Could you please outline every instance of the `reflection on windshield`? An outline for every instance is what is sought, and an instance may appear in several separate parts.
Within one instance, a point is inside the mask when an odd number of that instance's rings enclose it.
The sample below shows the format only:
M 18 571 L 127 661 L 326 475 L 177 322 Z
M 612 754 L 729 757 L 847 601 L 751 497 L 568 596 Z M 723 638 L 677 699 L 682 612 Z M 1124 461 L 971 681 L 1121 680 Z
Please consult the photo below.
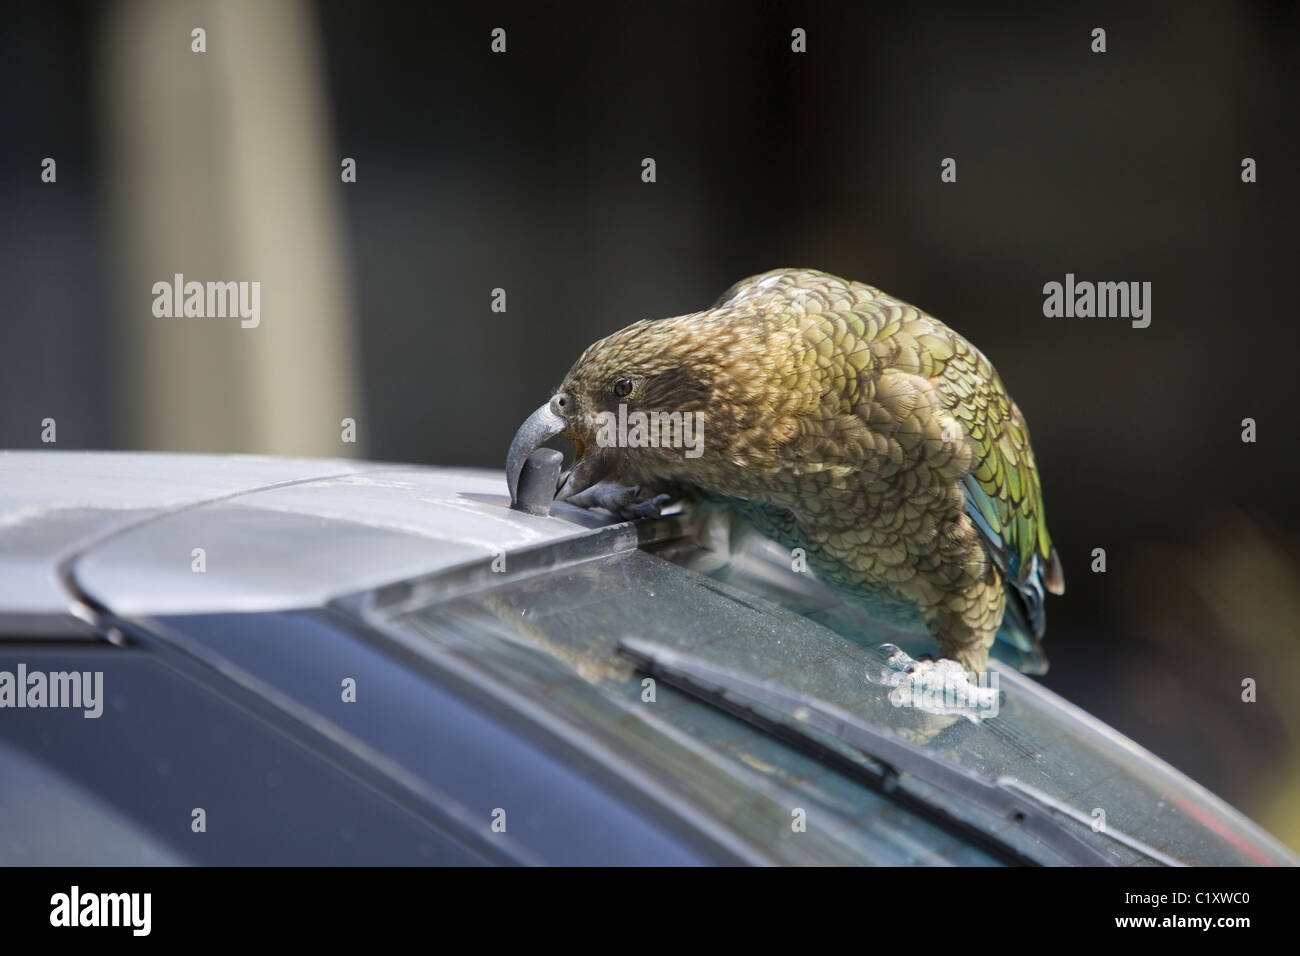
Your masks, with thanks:
M 785 862 L 991 862 L 986 856 L 766 735 L 662 685 L 653 688 L 616 651 L 620 637 L 658 641 L 718 665 L 818 698 L 969 770 L 1011 779 L 1074 812 L 1075 826 L 1106 856 L 1122 866 L 1152 862 L 1104 832 L 1114 827 L 1190 865 L 1289 862 L 1284 850 L 1240 815 L 1118 736 L 1018 674 L 1002 669 L 999 716 L 977 722 L 893 705 L 888 688 L 868 679 L 878 662 L 873 646 L 896 635 L 851 624 L 801 580 L 770 564 L 718 561 L 716 553 L 683 547 L 670 557 L 711 572 L 699 574 L 642 551 L 629 551 L 515 579 L 497 574 L 502 583 L 440 598 L 427 596 L 374 610 L 375 623 L 395 633 L 434 642 L 491 669 L 522 693 L 540 692 L 546 706 L 563 712 L 626 758 L 663 772 L 692 799 L 710 807 L 741 834 L 775 848 Z M 1009 824 L 957 805 L 959 811 L 1045 862 L 1056 862 Z M 801 809 L 821 824 L 792 832 L 791 813 Z M 736 772 L 746 777 L 745 791 L 736 790 Z

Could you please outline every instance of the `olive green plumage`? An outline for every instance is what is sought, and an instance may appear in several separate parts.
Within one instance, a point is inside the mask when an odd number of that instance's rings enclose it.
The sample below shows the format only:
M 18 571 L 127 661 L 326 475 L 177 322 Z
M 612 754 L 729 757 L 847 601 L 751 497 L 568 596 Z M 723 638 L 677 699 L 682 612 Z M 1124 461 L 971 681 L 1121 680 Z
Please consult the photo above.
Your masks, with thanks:
M 1043 588 L 1060 594 L 1065 584 L 1045 521 L 1042 492 L 1024 418 L 984 354 L 939 320 L 870 286 L 813 270 L 785 269 L 745 279 L 728 290 L 710 311 L 632 325 L 588 347 L 562 384 L 566 430 L 583 448 L 585 483 L 602 477 L 629 485 L 684 487 L 732 504 L 762 531 L 788 547 L 803 547 L 819 579 L 896 625 L 922 627 L 936 638 L 941 654 L 974 671 L 982 670 L 997 631 L 1041 658 Z M 679 448 L 603 448 L 596 441 L 596 416 L 624 402 L 630 410 L 704 413 L 703 454 L 691 459 Z

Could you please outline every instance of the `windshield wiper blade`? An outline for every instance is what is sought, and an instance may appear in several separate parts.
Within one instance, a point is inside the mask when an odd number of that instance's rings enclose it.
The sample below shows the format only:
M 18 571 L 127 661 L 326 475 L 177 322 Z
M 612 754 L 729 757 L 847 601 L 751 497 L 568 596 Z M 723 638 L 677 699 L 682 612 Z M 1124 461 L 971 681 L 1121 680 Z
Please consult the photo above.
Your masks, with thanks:
M 640 670 L 745 721 L 903 804 L 952 833 L 970 841 L 1005 862 L 1024 865 L 1041 864 L 997 834 L 986 831 L 914 791 L 898 786 L 903 773 L 973 804 L 1013 824 L 1071 865 L 1111 867 L 1114 863 L 1028 793 L 1003 780 L 948 762 L 827 702 L 752 677 L 660 643 L 625 636 L 618 647 Z M 823 742 L 806 728 L 818 729 L 884 768 L 879 775 Z M 753 706 L 758 705 L 787 719 L 774 721 Z

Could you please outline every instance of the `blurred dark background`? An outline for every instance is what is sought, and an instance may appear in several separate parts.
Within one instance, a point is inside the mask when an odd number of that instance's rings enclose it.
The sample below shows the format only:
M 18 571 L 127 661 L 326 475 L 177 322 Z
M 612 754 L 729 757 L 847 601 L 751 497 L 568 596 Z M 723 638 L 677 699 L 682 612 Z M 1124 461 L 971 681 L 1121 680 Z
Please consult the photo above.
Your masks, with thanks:
M 988 353 L 1029 420 L 1069 594 L 1049 603 L 1050 686 L 1136 739 L 1300 847 L 1300 720 L 1284 689 L 1300 685 L 1300 550 L 1294 438 L 1287 430 L 1298 392 L 1296 294 L 1300 13 L 1295 4 L 1007 5 L 975 10 L 964 4 L 463 4 L 232 2 L 8 3 L 0 32 L 0 210 L 0 448 L 41 448 L 41 419 L 58 420 L 58 447 L 334 455 L 499 468 L 510 436 L 589 342 L 634 320 L 705 309 L 735 279 L 780 266 L 810 266 L 874 284 L 944 319 Z M 262 324 L 154 318 L 151 285 L 172 276 L 262 281 Z M 1044 318 L 1042 286 L 1070 272 L 1080 279 L 1152 282 L 1152 325 L 1139 330 L 1123 320 Z M 360 445 L 339 444 L 340 417 L 357 419 Z M 57 183 L 40 181 L 42 158 L 57 158 Z M 940 183 L 943 158 L 957 159 L 957 183 Z M 357 182 L 340 182 L 341 158 L 356 159 Z M 493 27 L 506 29 L 507 53 L 489 51 Z M 1106 29 L 1107 53 L 1090 52 L 1092 28 Z M 793 28 L 807 30 L 807 53 L 790 52 Z M 1257 160 L 1258 182 L 1242 183 L 1242 158 Z M 642 158 L 656 159 L 657 183 L 641 182 Z M 191 28 L 202 26 L 208 52 L 191 52 Z M 1106 549 L 1107 572 L 1090 572 L 1093 548 Z M 1243 679 L 1258 681 L 1258 702 L 1241 701 Z M 1257 420 L 1258 442 L 1240 440 L 1245 417 Z M 507 312 L 490 311 L 494 288 L 506 289 Z

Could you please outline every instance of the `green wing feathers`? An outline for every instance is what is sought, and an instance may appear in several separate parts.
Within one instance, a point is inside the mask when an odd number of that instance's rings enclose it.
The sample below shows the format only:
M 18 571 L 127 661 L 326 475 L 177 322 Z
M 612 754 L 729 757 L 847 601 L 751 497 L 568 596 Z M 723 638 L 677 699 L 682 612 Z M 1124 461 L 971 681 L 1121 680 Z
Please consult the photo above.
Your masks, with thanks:
M 943 379 L 959 376 L 975 385 L 967 385 L 968 399 L 956 401 L 949 412 L 960 421 L 975 451 L 978 464 L 965 485 L 971 506 L 986 526 L 981 529 L 999 546 L 1006 571 L 1021 583 L 1037 568 L 1042 574 L 1045 587 L 1054 594 L 1064 592 L 1063 574 L 1047 528 L 1042 493 L 1026 422 L 985 357 L 963 342 L 960 350 L 944 368 Z

